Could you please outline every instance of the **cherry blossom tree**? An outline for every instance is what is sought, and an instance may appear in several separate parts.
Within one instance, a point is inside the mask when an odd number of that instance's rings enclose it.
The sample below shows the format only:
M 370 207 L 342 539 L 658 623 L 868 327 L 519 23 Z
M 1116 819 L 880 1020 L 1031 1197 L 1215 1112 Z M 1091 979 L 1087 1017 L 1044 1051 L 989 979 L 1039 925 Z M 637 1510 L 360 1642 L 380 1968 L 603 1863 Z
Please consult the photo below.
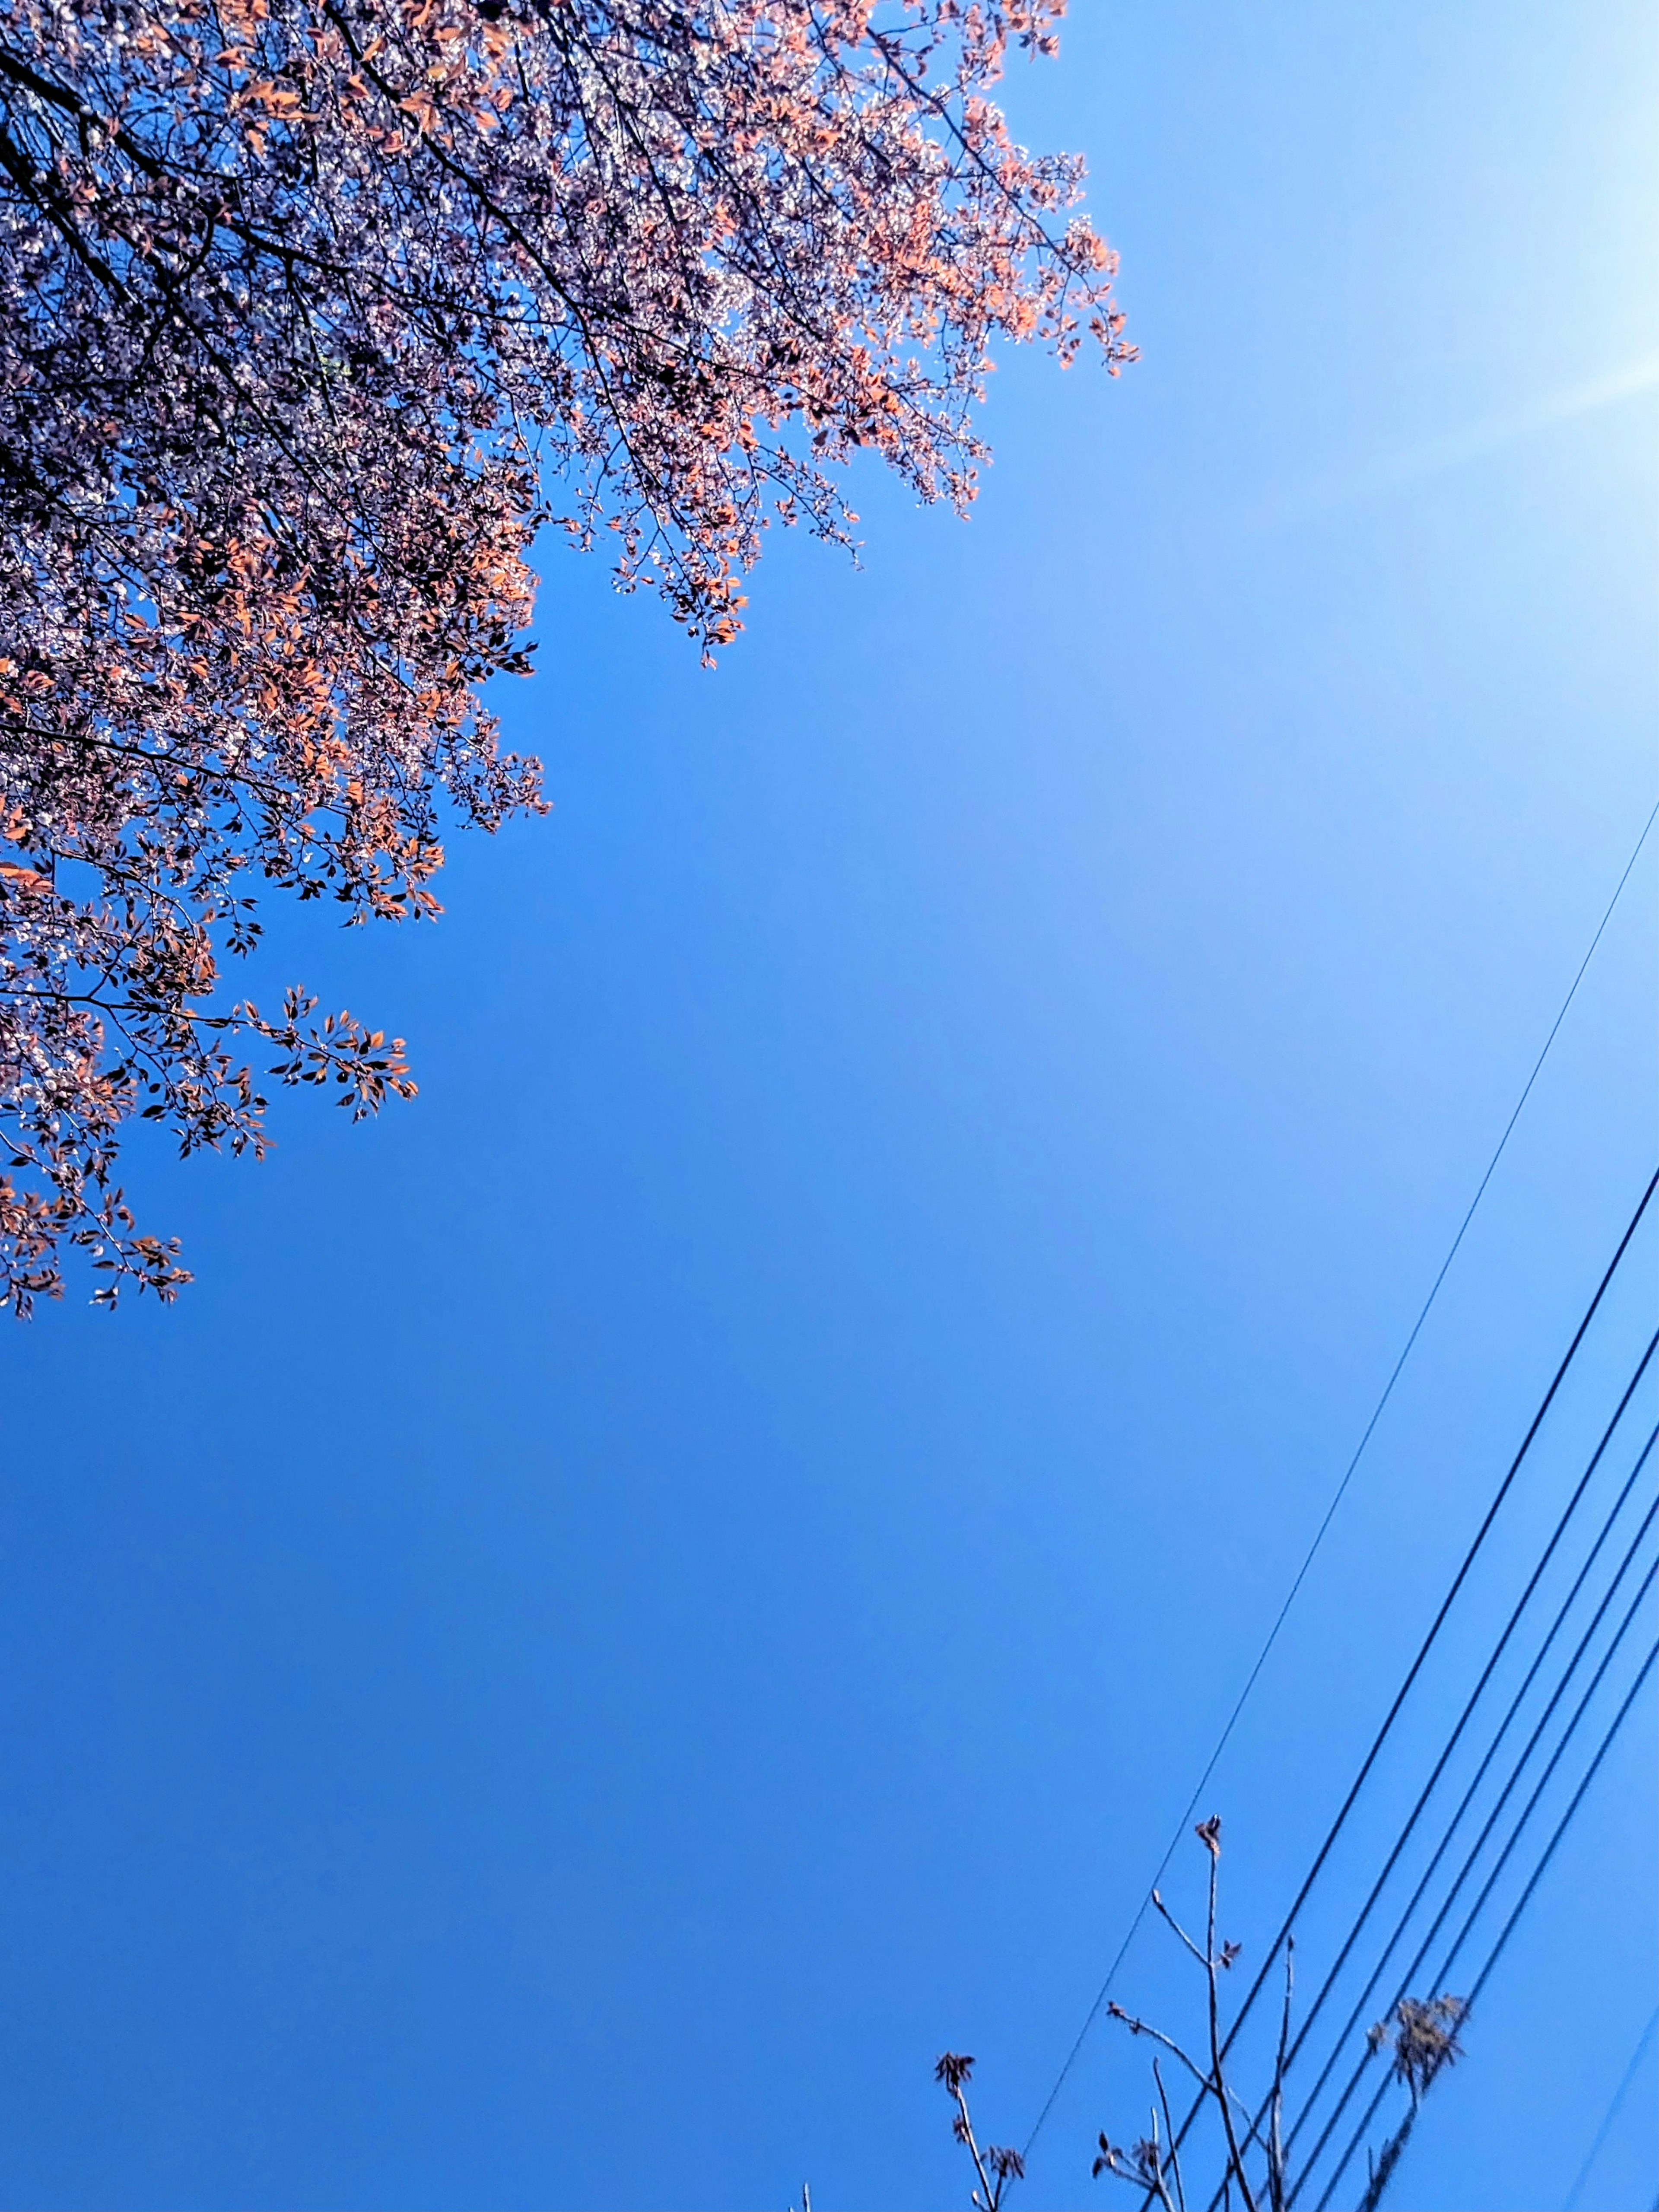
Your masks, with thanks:
M 115 1181 L 119 1138 L 134 1115 L 161 1122 L 181 1146 L 260 1150 L 264 1107 L 246 1053 L 281 1081 L 326 1084 L 356 1116 L 413 1090 L 401 1043 L 294 990 L 279 1012 L 226 997 L 221 969 L 257 942 L 259 879 L 366 920 L 429 917 L 447 818 L 492 829 L 541 803 L 538 763 L 503 752 L 480 688 L 497 673 L 528 672 L 532 539 L 547 529 L 612 546 L 621 585 L 653 584 L 707 655 L 738 630 L 744 577 L 774 520 L 846 541 L 842 465 L 869 447 L 925 499 L 968 505 L 982 450 L 972 422 L 996 340 L 1047 342 L 1065 362 L 1091 338 L 1114 374 L 1130 356 L 1110 295 L 1113 257 L 1078 209 L 1080 163 L 1021 149 L 988 96 L 1010 50 L 1051 52 L 1060 0 L 0 0 L 0 1301 L 19 1314 L 61 1289 L 64 1246 L 84 1247 L 108 1303 L 131 1284 L 170 1297 L 187 1278 L 175 1243 L 138 1233 Z

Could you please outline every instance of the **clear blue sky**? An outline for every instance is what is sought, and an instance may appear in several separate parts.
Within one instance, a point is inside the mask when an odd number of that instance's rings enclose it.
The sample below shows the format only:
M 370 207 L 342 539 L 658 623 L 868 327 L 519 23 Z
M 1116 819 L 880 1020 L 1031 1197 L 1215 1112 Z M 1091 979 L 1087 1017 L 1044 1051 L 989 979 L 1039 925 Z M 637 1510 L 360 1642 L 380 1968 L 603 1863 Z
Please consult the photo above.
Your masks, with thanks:
M 410 1037 L 422 1096 L 368 1130 L 289 1098 L 267 1165 L 131 1158 L 145 1215 L 182 1233 L 199 1283 L 173 1311 L 63 1307 L 5 1336 L 0 1528 L 0 2199 L 30 2207 L 711 2207 L 935 2208 L 966 2198 L 932 2058 L 971 2049 L 992 2138 L 1027 2131 L 1471 1194 L 1656 795 L 1656 46 L 1638 0 L 1244 7 L 1082 0 L 1058 63 L 1013 76 L 1021 131 L 1086 150 L 1143 362 L 1120 383 L 1022 357 L 994 380 L 995 467 L 969 526 L 861 482 L 865 565 L 784 539 L 754 586 L 750 634 L 706 675 L 658 606 L 612 597 L 601 566 L 549 556 L 538 678 L 507 696 L 513 736 L 547 761 L 552 819 L 454 848 L 441 928 L 343 938 L 309 912 L 280 924 L 270 962 Z M 1339 1524 L 1211 1795 L 1227 1819 L 1231 1931 L 1258 1945 L 1291 1890 L 1654 1162 L 1656 850 L 1638 866 Z M 1398 2202 L 1502 2212 L 1561 2203 L 1654 2005 L 1656 1811 L 1649 1698 L 1491 1990 L 1463 2067 L 1435 2093 Z M 1095 2128 L 1137 2128 L 1140 2057 L 1093 2040 L 1041 2142 L 1026 2203 L 1133 2203 L 1086 2173 Z M 1581 2204 L 1646 2207 L 1656 2190 L 1652 2049 Z M 1652 1302 L 1650 1245 L 1588 1378 L 1604 1390 Z M 1151 1940 L 1130 1954 L 1125 1999 L 1181 2001 Z M 1525 1513 L 1559 1492 L 1582 1407 Z

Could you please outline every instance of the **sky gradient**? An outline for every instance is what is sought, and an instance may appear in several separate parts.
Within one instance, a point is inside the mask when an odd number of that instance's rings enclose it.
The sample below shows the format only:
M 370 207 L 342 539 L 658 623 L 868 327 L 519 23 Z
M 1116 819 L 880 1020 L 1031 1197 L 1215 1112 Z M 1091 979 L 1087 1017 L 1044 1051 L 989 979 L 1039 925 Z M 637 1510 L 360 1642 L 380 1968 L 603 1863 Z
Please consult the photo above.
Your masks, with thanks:
M 860 477 L 862 562 L 780 534 L 752 589 L 747 635 L 707 674 L 659 607 L 550 550 L 535 679 L 503 691 L 511 738 L 545 759 L 553 817 L 453 846 L 440 927 L 342 934 L 313 909 L 274 920 L 255 995 L 294 977 L 408 1037 L 422 1096 L 369 1128 L 285 1097 L 264 1167 L 133 1150 L 129 1183 L 149 1225 L 179 1231 L 198 1281 L 174 1310 L 58 1308 L 2 1335 L 0 2201 L 20 2205 L 684 2208 L 953 2206 L 967 2190 L 931 2062 L 946 2045 L 978 2054 L 976 2108 L 994 2140 L 1024 2140 L 1445 1253 L 1655 799 L 1659 44 L 1640 6 L 1081 4 L 1054 64 L 1013 72 L 1007 102 L 1023 137 L 1085 149 L 1141 362 L 1120 380 L 1011 359 L 986 410 L 997 460 L 968 526 Z M 1655 1164 L 1656 836 L 1639 860 L 1395 1398 L 1211 1792 L 1227 1824 L 1230 1930 L 1258 1947 L 1285 1904 Z M 1656 1802 L 1650 1693 L 1491 1989 L 1463 2067 L 1434 2094 L 1396 2202 L 1449 2212 L 1560 2205 L 1654 2008 Z M 1141 2058 L 1099 2033 L 1085 2046 L 1016 2204 L 1134 2203 L 1087 2172 L 1096 2128 L 1139 2129 Z M 1553 1431 L 1504 1559 L 1520 1560 L 1653 1305 L 1650 1237 Z M 1579 2203 L 1626 2212 L 1656 2190 L 1653 2044 Z M 1186 2002 L 1150 1931 L 1126 1961 L 1126 2002 Z M 1451 1711 L 1454 1666 L 1428 1687 L 1421 1743 Z M 1382 1835 L 1410 1762 L 1380 1784 Z

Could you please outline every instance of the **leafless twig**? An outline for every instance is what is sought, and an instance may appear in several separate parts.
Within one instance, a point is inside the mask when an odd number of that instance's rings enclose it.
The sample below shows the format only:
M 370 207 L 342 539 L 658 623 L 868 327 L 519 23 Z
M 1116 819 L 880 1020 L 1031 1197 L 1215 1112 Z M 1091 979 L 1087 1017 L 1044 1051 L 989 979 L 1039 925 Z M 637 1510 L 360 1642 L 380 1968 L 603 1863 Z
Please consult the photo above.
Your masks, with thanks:
M 936 2062 L 935 2078 L 945 2086 L 957 2108 L 952 2129 L 957 2140 L 969 2150 L 979 2182 L 971 2193 L 971 2201 L 980 2212 L 998 2212 L 1008 2187 L 1024 2174 L 1022 2155 L 1014 2149 L 988 2145 L 982 2152 L 976 2139 L 964 2090 L 975 2062 L 972 2056 L 946 2052 Z

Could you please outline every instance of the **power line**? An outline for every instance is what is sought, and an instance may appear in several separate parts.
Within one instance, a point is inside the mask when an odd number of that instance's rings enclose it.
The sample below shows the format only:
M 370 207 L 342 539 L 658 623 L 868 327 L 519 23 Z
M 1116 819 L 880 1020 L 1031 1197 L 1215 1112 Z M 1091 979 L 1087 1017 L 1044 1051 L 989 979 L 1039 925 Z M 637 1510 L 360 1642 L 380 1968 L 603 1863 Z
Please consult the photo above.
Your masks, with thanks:
M 1468 2012 L 1495 1968 L 1524 1911 L 1530 1904 L 1556 1850 L 1583 1802 L 1593 1781 L 1659 1658 L 1659 1643 L 1650 1647 L 1639 1671 L 1604 1735 L 1594 1756 L 1480 1973 L 1467 2001 Z M 1318 2212 L 1326 2212 L 1335 2186 L 1373 2119 L 1389 2084 L 1385 2078 L 1319 2203 Z M 1449 1969 L 1457 1947 L 1445 1962 Z
M 1556 1850 L 1583 1802 L 1590 1784 L 1633 1705 L 1659 1655 L 1658 1644 L 1650 1648 L 1640 1671 L 1608 1727 L 1585 1774 L 1537 1863 L 1522 1896 L 1493 1947 L 1466 2003 L 1465 2019 L 1473 2010 L 1474 2000 L 1497 1964 L 1524 1911 L 1529 1904 Z M 1390 2084 L 1386 2077 L 1374 2096 L 1339 2166 L 1320 2200 L 1318 2212 L 1326 2212 L 1339 2180 L 1373 2121 Z
M 1444 1771 L 1569 1526 L 1659 1346 L 1659 1332 L 1655 1332 L 1482 1671 L 1384 1865 L 1311 2007 L 1304 2018 L 1287 2057 L 1287 2065 L 1293 2064 Z M 1534 1674 L 1608 1534 L 1659 1435 L 1656 1430 L 1637 1462 L 1553 1626 L 1533 1668 Z
M 1536 1786 L 1516 1820 L 1505 1845 L 1434 1978 L 1433 1988 L 1440 1990 L 1596 1692 L 1627 1631 L 1659 1573 L 1659 1561 L 1650 1566 Z M 1585 1797 L 1589 1786 L 1659 1656 L 1659 1644 L 1650 1651 L 1481 1971 L 1466 2001 L 1470 2011 L 1535 1892 L 1553 1853 Z M 1354 2132 L 1319 2201 L 1318 2212 L 1324 2212 L 1337 2184 L 1366 2134 L 1389 2085 L 1385 2078 Z M 1375 2053 L 1366 2051 L 1288 2202 L 1293 2204 L 1336 2120 Z M 1431 1931 L 1401 1987 L 1400 1995 L 1405 1995 L 1433 1936 Z
M 1659 1509 L 1659 1501 L 1650 1507 L 1528 1741 L 1515 1763 L 1496 1802 L 1399 1984 L 1387 2009 L 1389 2013 L 1408 1992 L 1433 1942 L 1458 1899 L 1595 1635 Z M 1650 1568 L 1555 1750 L 1532 1797 L 1517 1822 L 1441 1972 L 1448 1972 L 1541 1794 L 1568 1746 L 1659 1571 L 1659 1560 Z M 1317 2161 L 1370 2063 L 1372 2053 L 1368 2051 L 1361 2057 L 1306 2160 L 1303 2179 Z M 1328 2072 L 1328 2068 L 1305 2103 L 1291 2131 L 1291 2139 L 1302 2131 Z
M 1255 1661 L 1024 2144 L 1027 2160 L 1098 2016 L 1147 1910 L 1149 1893 L 1162 1880 L 1270 1655 L 1347 1489 L 1389 1402 L 1659 814 L 1659 802 L 1655 802 L 1492 1154 L 1362 1434 L 1344 1471 L 1265 1641 Z
M 1563 2212 L 1574 2212 L 1580 2197 L 1622 2106 L 1625 2099 L 1636 2079 L 1644 2057 L 1659 2026 L 1659 2007 L 1650 2017 L 1578 2172 L 1572 2184 L 1564 2204 Z
M 1613 1504 L 1475 1771 L 1344 2024 L 1333 2039 L 1327 2057 L 1285 2141 L 1292 2146 L 1346 2045 L 1389 1959 L 1399 1944 L 1621 1514 L 1659 1439 L 1659 1426 L 1649 1436 Z M 1305 2045 L 1313 2027 L 1425 1807 L 1615 1432 L 1659 1345 L 1657 1334 L 1647 1347 L 1518 1601 L 1362 1909 L 1346 1938 L 1286 2055 L 1286 2076 Z M 1632 1547 L 1613 1578 L 1615 1589 L 1644 1534 L 1659 1510 L 1657 1501 L 1639 1526 Z M 1255 2118 L 1259 2130 L 1268 2109 L 1266 2100 Z M 1595 1618 L 1604 1613 L 1611 1592 Z
M 1503 1505 L 1659 1184 L 1659 1170 L 1647 1184 L 1637 1208 L 1465 1555 L 1343 1802 L 1244 1999 L 1223 2045 L 1224 2054 L 1229 2050 L 1258 1997 L 1364 1787 Z M 1202 2093 L 1188 2112 L 1173 2142 L 1178 2146 L 1187 2135 L 1203 2103 Z M 1058 2082 L 1048 2100 L 1051 2106 L 1060 2086 Z
M 1620 1515 L 1631 1492 L 1659 1440 L 1658 1427 L 1650 1436 L 1624 1486 L 1608 1513 L 1604 1524 L 1570 1590 L 1565 1597 L 1538 1652 L 1504 1716 L 1489 1746 L 1406 1906 L 1377 1959 L 1377 1962 L 1335 2039 L 1323 2068 L 1304 2101 L 1303 2112 L 1291 2128 L 1286 2144 L 1293 2143 L 1360 2019 L 1387 1962 L 1401 1940 L 1468 1809 L 1555 1640 L 1573 1607 L 1595 1560 Z M 1595 1626 L 1603 1615 L 1614 1591 L 1634 1557 L 1635 1551 L 1659 1512 L 1659 1499 L 1650 1506 L 1626 1555 L 1613 1576 L 1611 1587 L 1592 1621 L 1591 1627 L 1570 1664 L 1562 1685 L 1546 1712 L 1546 1719 L 1564 1691 L 1565 1680 L 1570 1678 Z M 1314 2012 L 1322 2003 L 1352 1948 L 1352 1936 L 1345 1945 L 1316 2002 Z M 1292 2063 L 1314 2015 L 1310 2011 L 1301 2035 L 1289 2055 Z M 1431 1931 L 1430 1941 L 1449 1907 L 1449 1899 Z M 1450 1893 L 1454 1899 L 1463 1877 Z M 1398 1856 L 1398 1845 L 1389 1863 Z

